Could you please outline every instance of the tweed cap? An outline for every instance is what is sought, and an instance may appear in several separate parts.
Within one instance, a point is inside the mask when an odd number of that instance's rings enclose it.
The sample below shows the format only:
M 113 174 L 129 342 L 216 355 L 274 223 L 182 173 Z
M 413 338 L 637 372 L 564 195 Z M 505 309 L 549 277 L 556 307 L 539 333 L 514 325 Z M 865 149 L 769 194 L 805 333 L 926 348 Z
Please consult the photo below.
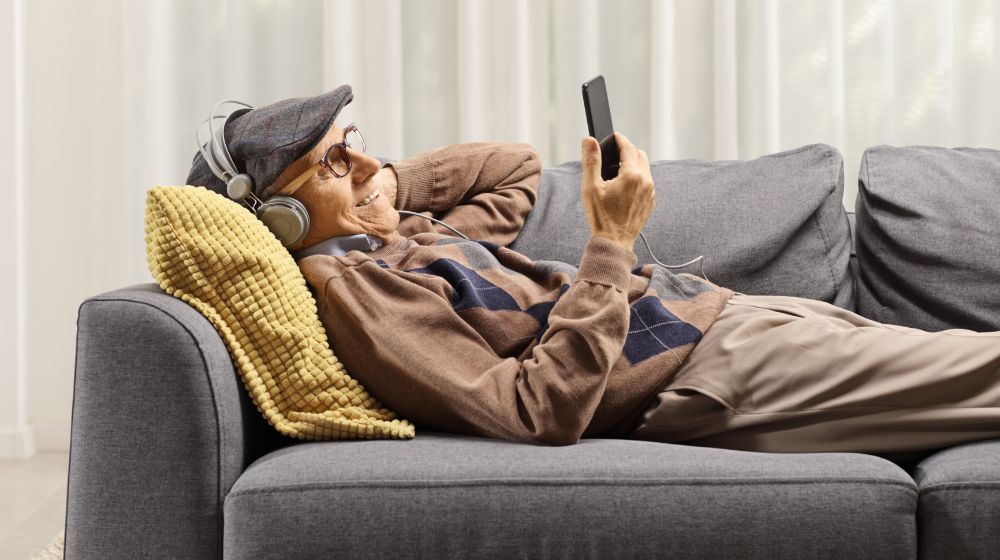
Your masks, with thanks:
M 354 99 L 350 85 L 343 85 L 319 96 L 287 99 L 254 109 L 241 109 L 234 112 L 226 119 L 224 132 L 226 144 L 238 170 L 251 176 L 254 181 L 254 194 L 263 201 L 274 194 L 273 184 L 288 165 L 309 151 L 322 139 L 343 107 Z M 215 176 L 200 152 L 196 151 L 187 180 L 188 185 L 203 186 L 227 197 L 225 182 Z

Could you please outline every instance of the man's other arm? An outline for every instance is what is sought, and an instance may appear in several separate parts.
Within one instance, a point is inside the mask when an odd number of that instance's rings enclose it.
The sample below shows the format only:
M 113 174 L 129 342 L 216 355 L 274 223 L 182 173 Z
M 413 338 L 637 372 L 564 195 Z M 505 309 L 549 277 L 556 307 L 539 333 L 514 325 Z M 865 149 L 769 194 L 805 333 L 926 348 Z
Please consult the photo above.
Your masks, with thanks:
M 506 246 L 516 238 L 535 203 L 541 171 L 541 161 L 536 151 L 529 144 L 491 143 L 468 143 L 447 146 L 424 152 L 411 158 L 389 163 L 397 175 L 396 209 L 430 213 L 434 217 L 447 223 L 472 239 L 480 239 Z M 452 231 L 439 224 L 413 216 L 402 215 L 398 229 L 400 234 L 407 237 L 418 233 L 431 231 L 454 236 Z

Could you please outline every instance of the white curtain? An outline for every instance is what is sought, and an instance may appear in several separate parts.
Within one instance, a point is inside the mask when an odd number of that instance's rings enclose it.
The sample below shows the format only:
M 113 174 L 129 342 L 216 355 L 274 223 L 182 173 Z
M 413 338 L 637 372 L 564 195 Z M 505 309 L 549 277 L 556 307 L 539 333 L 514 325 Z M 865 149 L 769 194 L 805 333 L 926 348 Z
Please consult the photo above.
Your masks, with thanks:
M 15 384 L 27 378 L 29 416 L 36 427 L 40 447 L 66 447 L 68 440 L 76 308 L 84 297 L 130 284 L 147 281 L 142 224 L 145 190 L 156 184 L 182 184 L 195 149 L 194 131 L 215 101 L 226 97 L 264 105 L 286 97 L 314 95 L 349 82 L 357 96 L 339 120 L 357 122 L 374 154 L 399 159 L 444 144 L 475 141 L 520 141 L 535 145 L 547 166 L 579 158 L 579 139 L 587 133 L 579 85 L 598 73 L 606 76 L 616 128 L 655 158 L 746 159 L 815 142 L 831 143 L 845 155 L 845 206 L 853 211 L 859 158 L 865 147 L 881 143 L 997 147 L 1000 143 L 999 0 L 229 0 L 0 0 L 6 48 L 0 49 L 3 99 L 14 99 L 19 126 L 4 130 L 1 146 L 15 146 L 8 196 L 17 212 L 16 230 L 2 250 L 18 271 L 5 298 L 20 302 L 21 315 L 1 325 L 19 335 Z

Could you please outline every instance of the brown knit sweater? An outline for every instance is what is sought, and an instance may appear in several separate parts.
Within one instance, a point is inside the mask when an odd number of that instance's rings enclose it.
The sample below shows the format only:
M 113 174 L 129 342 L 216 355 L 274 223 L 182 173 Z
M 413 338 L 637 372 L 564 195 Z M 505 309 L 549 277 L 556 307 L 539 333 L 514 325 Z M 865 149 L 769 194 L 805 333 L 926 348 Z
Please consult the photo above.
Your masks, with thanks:
M 656 264 L 636 268 L 637 256 L 606 238 L 590 238 L 578 267 L 554 261 L 534 261 L 504 246 L 515 239 L 534 203 L 541 170 L 538 156 L 529 145 L 476 143 L 448 146 L 392 163 L 398 177 L 397 209 L 427 211 L 471 237 L 467 242 L 438 224 L 409 215 L 399 222 L 400 241 L 369 252 L 353 251 L 342 257 L 319 255 L 300 259 L 299 265 L 318 302 L 319 313 L 335 354 L 376 399 L 420 428 L 528 442 L 560 445 L 575 443 L 583 436 L 624 436 L 634 427 L 644 410 L 717 317 L 734 292 L 689 274 L 674 274 Z

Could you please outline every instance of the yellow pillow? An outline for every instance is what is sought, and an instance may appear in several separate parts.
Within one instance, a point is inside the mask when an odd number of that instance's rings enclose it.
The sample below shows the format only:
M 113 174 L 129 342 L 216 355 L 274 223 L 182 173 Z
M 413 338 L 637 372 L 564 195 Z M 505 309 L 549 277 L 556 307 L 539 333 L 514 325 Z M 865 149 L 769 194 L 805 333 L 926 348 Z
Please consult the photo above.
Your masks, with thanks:
M 292 256 L 263 224 L 239 204 L 203 187 L 181 186 L 158 186 L 147 191 L 146 230 L 147 261 L 152 275 L 166 292 L 185 301 L 207 317 L 221 335 L 259 412 L 282 434 L 304 440 L 397 438 L 406 439 L 415 437 L 415 427 L 373 399 L 358 382 L 349 376 L 331 350 L 312 295 Z

